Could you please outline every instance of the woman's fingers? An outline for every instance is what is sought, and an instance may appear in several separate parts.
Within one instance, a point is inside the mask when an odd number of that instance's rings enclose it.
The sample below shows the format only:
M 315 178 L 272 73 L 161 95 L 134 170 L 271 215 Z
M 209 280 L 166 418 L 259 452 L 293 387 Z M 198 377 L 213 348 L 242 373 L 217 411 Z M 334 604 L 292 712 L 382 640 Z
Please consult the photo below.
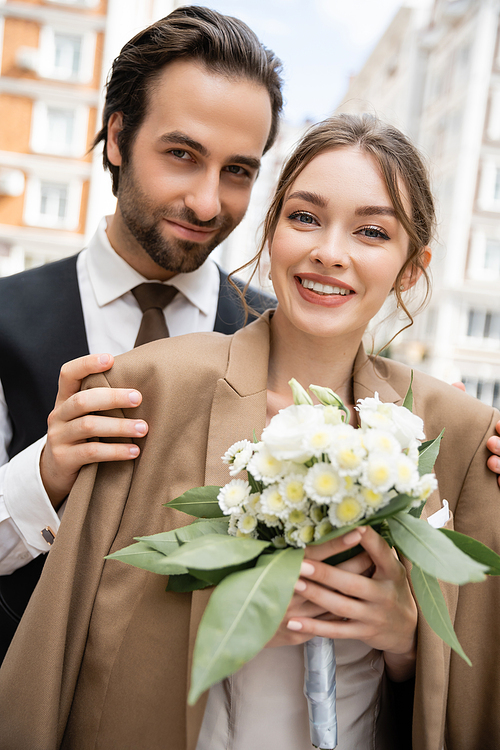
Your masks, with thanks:
M 352 548 L 359 544 L 362 538 L 362 534 L 359 528 L 355 530 L 335 539 L 330 540 L 321 544 L 311 545 L 306 548 L 305 557 L 314 560 L 323 560 Z

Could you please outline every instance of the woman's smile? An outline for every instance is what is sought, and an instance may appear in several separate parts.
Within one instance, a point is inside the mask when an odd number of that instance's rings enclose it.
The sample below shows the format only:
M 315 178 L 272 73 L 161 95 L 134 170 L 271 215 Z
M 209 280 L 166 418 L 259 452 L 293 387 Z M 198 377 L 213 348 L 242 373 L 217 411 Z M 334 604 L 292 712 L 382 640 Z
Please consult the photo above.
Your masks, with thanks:
M 314 274 L 299 274 L 294 277 L 298 287 L 299 294 L 306 300 L 314 304 L 329 306 L 337 306 L 343 304 L 355 294 L 354 290 L 349 288 L 336 279 L 331 278 Z

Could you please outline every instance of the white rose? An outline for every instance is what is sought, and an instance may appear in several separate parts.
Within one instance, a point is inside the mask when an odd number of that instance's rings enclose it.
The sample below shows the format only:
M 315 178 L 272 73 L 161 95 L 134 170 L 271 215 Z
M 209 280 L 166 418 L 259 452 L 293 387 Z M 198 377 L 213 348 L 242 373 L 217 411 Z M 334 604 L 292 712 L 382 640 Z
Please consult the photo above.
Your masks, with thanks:
M 301 462 L 306 461 L 312 457 L 312 451 L 303 448 L 304 435 L 311 432 L 324 423 L 322 411 L 310 405 L 293 405 L 282 410 L 273 417 L 269 425 L 263 430 L 261 439 L 271 454 L 277 459 Z
M 419 417 L 403 407 L 390 403 L 381 402 L 377 392 L 374 398 L 359 400 L 356 408 L 359 413 L 362 428 L 376 428 L 390 432 L 397 438 L 403 449 L 409 448 L 416 440 L 420 441 L 426 438 L 423 429 L 423 421 Z

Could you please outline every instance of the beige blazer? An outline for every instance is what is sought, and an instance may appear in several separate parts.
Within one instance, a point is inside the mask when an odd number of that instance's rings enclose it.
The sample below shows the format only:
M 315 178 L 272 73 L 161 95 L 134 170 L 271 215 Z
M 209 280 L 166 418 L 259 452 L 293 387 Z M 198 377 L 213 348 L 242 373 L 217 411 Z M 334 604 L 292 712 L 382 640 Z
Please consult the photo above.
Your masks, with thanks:
M 139 441 L 143 452 L 135 462 L 94 465 L 83 469 L 68 502 L 64 518 L 43 574 L 0 673 L 0 747 L 4 750 L 111 750 L 138 750 L 194 750 L 205 706 L 203 697 L 193 709 L 186 706 L 191 657 L 197 627 L 209 595 L 206 590 L 189 594 L 165 593 L 165 578 L 104 558 L 107 553 L 132 543 L 133 538 L 185 525 L 186 516 L 162 505 L 193 486 L 224 483 L 230 478 L 220 458 L 233 441 L 260 433 L 265 424 L 269 331 L 266 318 L 232 335 L 196 334 L 150 344 L 119 357 L 110 373 L 92 377 L 86 386 L 135 387 L 143 393 L 143 405 L 122 415 L 143 418 L 150 424 L 149 436 Z M 459 637 L 474 666 L 470 668 L 448 650 L 420 618 L 414 722 L 414 750 L 464 750 L 497 750 L 500 745 L 500 616 L 499 579 L 462 587 L 442 586 Z M 428 438 L 447 428 L 436 470 L 442 496 L 449 501 L 456 527 L 500 551 L 500 497 L 495 476 L 486 469 L 486 442 L 500 414 L 457 390 L 416 371 L 414 382 L 414 409 L 424 420 Z M 385 359 L 370 360 L 360 349 L 355 365 L 354 395 L 357 400 L 378 391 L 383 401 L 401 403 L 411 377 L 407 367 Z M 427 515 L 441 507 L 437 492 L 428 502 Z

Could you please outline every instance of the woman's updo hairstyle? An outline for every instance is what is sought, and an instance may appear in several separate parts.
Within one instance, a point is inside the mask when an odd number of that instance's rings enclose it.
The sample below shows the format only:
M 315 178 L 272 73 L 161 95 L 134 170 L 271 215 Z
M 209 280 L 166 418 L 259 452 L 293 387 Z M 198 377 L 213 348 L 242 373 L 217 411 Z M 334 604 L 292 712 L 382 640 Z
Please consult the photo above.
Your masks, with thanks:
M 435 211 L 427 169 L 417 149 L 401 131 L 370 114 L 355 115 L 349 114 L 338 114 L 312 126 L 305 134 L 283 166 L 274 196 L 264 221 L 262 242 L 257 255 L 245 267 L 259 261 L 267 243 L 271 243 L 282 209 L 285 198 L 295 180 L 305 167 L 320 153 L 341 147 L 357 147 L 373 156 L 379 166 L 398 219 L 409 237 L 409 246 L 407 259 L 400 271 L 394 285 L 397 301 L 412 323 L 413 319 L 402 299 L 400 286 L 405 270 L 410 266 L 421 272 L 425 285 L 425 301 L 430 293 L 430 280 L 424 264 L 424 249 L 432 239 L 435 221 Z M 407 213 L 404 207 L 398 180 L 405 186 L 411 207 L 411 216 Z

